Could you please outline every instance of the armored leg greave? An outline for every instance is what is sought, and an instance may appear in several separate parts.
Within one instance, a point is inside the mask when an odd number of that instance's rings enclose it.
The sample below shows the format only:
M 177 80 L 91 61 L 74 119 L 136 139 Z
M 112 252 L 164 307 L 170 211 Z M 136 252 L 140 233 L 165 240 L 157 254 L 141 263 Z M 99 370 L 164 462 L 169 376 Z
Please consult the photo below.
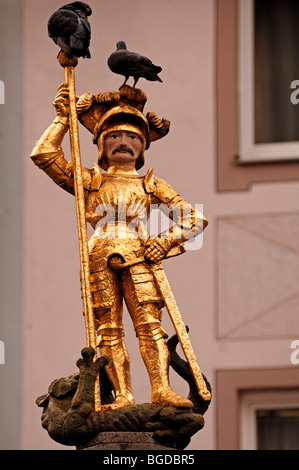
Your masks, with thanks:
M 136 333 L 139 338 L 140 349 L 142 357 L 148 372 L 152 388 L 152 402 L 163 404 L 189 408 L 193 407 L 193 403 L 189 400 L 177 394 L 170 388 L 169 381 L 169 352 L 165 340 L 165 333 L 160 324 L 154 323 L 150 324 L 142 325 L 136 328 Z
M 130 365 L 127 350 L 123 338 L 123 330 L 120 328 L 107 328 L 105 329 L 101 329 L 100 334 L 100 344 L 99 346 L 101 354 L 106 356 L 109 358 L 109 362 L 106 368 L 107 374 L 115 392 L 115 401 L 110 405 L 104 405 L 102 408 L 107 410 L 135 404 L 132 393 L 130 375 Z

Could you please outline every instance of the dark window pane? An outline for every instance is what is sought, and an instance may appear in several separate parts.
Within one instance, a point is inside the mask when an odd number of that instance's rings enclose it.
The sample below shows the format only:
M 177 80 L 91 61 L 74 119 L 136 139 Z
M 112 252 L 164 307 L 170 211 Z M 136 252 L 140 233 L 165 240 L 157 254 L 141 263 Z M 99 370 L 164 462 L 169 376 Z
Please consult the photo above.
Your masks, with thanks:
M 257 422 L 257 432 L 258 450 L 299 450 L 299 409 L 281 409 L 277 410 L 257 410 L 256 414 Z
M 293 91 L 290 87 L 292 81 L 299 80 L 299 0 L 255 0 L 254 5 L 255 9 L 254 18 L 254 53 L 255 69 L 254 74 L 255 98 L 255 143 L 264 143 L 295 141 L 299 140 L 299 106 L 291 103 L 290 96 Z

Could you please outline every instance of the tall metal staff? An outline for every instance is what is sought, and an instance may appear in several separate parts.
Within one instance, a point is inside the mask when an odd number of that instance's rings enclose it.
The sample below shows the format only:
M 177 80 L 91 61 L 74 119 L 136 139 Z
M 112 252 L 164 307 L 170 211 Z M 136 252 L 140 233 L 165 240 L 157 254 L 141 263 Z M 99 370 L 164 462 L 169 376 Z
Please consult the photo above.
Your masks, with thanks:
M 95 351 L 94 361 L 97 357 L 97 349 L 95 329 L 92 299 L 91 290 L 89 260 L 88 239 L 85 208 L 85 200 L 82 173 L 81 158 L 79 142 L 79 138 L 78 119 L 76 105 L 75 78 L 75 68 L 78 63 L 77 57 L 71 56 L 64 52 L 60 52 L 58 58 L 60 65 L 64 67 L 65 77 L 65 82 L 68 84 L 70 109 L 69 112 L 69 123 L 70 141 L 73 171 L 77 221 L 79 245 L 82 296 L 85 322 L 87 345 L 93 348 Z M 100 389 L 100 384 L 98 379 L 95 386 L 95 411 L 101 410 Z

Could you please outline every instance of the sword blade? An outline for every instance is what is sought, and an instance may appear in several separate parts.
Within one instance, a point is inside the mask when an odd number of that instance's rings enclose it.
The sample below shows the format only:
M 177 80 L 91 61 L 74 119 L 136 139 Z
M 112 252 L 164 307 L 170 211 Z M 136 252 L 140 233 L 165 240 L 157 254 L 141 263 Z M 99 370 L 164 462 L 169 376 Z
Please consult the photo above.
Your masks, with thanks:
M 196 384 L 199 395 L 206 401 L 211 400 L 211 395 L 207 387 L 196 359 L 195 354 L 193 349 L 183 321 L 169 283 L 164 271 L 162 264 L 151 265 L 152 272 L 156 281 L 157 286 L 160 291 L 162 297 L 168 312 L 189 365 Z

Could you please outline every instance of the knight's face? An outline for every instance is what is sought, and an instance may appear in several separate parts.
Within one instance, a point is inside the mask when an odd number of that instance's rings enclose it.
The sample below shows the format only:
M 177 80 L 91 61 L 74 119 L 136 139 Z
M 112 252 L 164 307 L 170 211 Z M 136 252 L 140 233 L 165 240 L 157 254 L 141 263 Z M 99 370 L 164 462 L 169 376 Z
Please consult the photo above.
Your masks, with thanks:
M 127 166 L 135 168 L 136 161 L 141 153 L 142 147 L 142 141 L 140 137 L 135 133 L 126 131 L 114 131 L 109 133 L 105 136 L 104 143 L 104 155 L 106 159 L 108 167 L 111 166 Z

